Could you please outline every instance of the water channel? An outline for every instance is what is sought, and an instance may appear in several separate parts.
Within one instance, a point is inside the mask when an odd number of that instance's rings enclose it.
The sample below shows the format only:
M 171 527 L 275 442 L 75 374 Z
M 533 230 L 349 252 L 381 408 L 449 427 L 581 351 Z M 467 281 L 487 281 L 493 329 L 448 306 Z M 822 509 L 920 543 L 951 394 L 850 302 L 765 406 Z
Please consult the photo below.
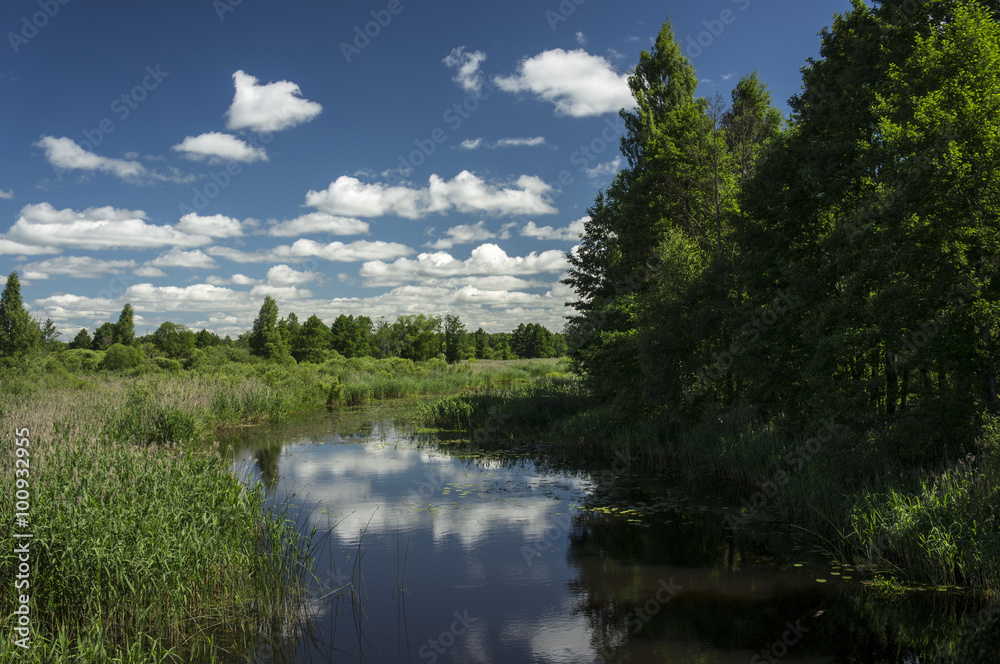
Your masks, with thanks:
M 733 525 L 742 498 L 721 484 L 675 473 L 654 473 L 621 460 L 599 466 L 580 459 L 557 458 L 540 447 L 511 442 L 498 448 L 415 431 L 415 401 L 402 401 L 373 407 L 317 413 L 231 438 L 234 471 L 249 480 L 262 479 L 273 501 L 288 500 L 303 529 L 317 528 L 316 573 L 330 592 L 313 600 L 308 623 L 275 661 L 308 662 L 542 663 L 591 664 L 869 662 L 900 664 L 939 662 L 1000 662 L 1000 609 L 941 588 L 892 594 L 862 582 L 864 572 L 829 559 L 807 533 L 781 522 Z

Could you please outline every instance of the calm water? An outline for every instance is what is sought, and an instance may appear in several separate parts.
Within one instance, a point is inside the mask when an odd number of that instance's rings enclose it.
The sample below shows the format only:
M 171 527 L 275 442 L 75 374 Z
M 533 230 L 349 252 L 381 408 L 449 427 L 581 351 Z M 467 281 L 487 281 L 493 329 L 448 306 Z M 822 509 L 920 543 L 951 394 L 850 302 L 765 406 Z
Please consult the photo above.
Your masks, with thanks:
M 413 401 L 388 406 L 318 414 L 228 441 L 238 449 L 233 469 L 245 477 L 262 478 L 274 500 L 289 500 L 304 529 L 316 527 L 323 537 L 316 566 L 331 594 L 313 599 L 309 627 L 290 642 L 286 653 L 259 655 L 261 661 L 322 662 L 528 663 L 799 662 L 1000 662 L 999 608 L 976 604 L 954 593 L 930 590 L 889 597 L 860 583 L 858 571 L 832 563 L 793 528 L 780 524 L 733 528 L 725 518 L 742 500 L 722 487 L 675 475 L 655 475 L 620 460 L 602 469 L 549 457 L 530 447 L 512 445 L 500 452 L 459 441 L 441 441 L 412 433 Z

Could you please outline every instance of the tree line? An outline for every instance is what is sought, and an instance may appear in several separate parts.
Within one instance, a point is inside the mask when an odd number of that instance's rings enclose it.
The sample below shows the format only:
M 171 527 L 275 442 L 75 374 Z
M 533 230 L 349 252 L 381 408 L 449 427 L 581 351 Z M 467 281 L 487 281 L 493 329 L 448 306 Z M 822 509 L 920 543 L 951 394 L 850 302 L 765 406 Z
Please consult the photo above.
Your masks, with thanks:
M 1000 114 L 1000 1 L 884 0 L 871 6 L 859 1 L 821 33 L 821 52 L 802 69 L 802 90 L 790 100 L 791 116 L 783 117 L 757 73 L 743 76 L 727 100 L 695 96 L 698 80 L 668 21 L 650 51 L 644 51 L 628 80 L 637 106 L 620 112 L 626 126 L 620 145 L 627 164 L 596 198 L 567 280 L 578 296 L 566 330 L 575 364 L 594 394 L 620 412 L 659 418 L 673 426 L 687 426 L 737 406 L 750 406 L 762 419 L 801 427 L 833 417 L 847 429 L 868 432 L 909 455 L 936 454 L 980 425 L 983 413 L 996 412 L 1000 324 Z
M 196 350 L 218 347 L 244 349 L 254 356 L 279 362 L 322 363 L 336 354 L 346 357 L 400 358 L 423 361 L 439 357 L 451 363 L 472 359 L 559 358 L 568 352 L 565 337 L 535 323 L 521 324 L 509 333 L 487 333 L 481 327 L 471 334 L 457 315 L 431 316 L 423 314 L 403 314 L 391 323 L 385 319 L 341 314 L 328 326 L 316 314 L 301 323 L 293 311 L 280 320 L 277 302 L 267 295 L 251 329 L 234 339 L 220 336 L 206 329 L 196 332 L 181 324 L 166 321 L 150 334 L 136 338 L 133 306 L 125 304 L 116 322 L 105 322 L 92 331 L 83 327 L 67 345 L 61 342 L 51 319 L 42 324 L 31 318 L 22 301 L 19 276 L 14 272 L 9 275 L 0 300 L 0 357 L 23 357 L 39 349 L 104 351 L 111 353 L 113 365 L 133 366 L 142 352 L 176 361 L 189 360 Z

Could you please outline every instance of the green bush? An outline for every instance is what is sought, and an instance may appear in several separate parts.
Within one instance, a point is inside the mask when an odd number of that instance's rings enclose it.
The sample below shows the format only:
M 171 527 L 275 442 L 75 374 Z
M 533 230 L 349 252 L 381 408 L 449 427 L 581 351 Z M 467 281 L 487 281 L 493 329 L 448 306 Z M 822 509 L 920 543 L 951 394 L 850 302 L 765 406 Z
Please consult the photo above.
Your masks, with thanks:
M 99 364 L 99 368 L 111 371 L 122 371 L 139 367 L 144 361 L 144 355 L 139 349 L 134 347 L 117 343 L 108 348 L 103 359 Z
M 86 349 L 75 349 L 63 351 L 57 356 L 60 362 L 65 366 L 68 371 L 75 373 L 97 371 L 101 362 L 104 358 L 104 351 L 97 351 Z
M 183 371 L 183 366 L 180 361 L 163 357 L 156 358 L 156 363 L 159 368 L 167 371 L 176 373 Z

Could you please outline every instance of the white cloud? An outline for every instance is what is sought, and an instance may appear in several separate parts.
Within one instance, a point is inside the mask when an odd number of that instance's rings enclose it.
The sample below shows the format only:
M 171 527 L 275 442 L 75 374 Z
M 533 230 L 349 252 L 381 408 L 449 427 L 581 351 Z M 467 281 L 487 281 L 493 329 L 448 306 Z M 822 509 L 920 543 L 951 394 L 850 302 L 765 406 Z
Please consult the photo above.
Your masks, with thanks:
M 553 49 L 524 60 L 520 63 L 517 75 L 507 77 L 497 77 L 493 80 L 502 90 L 512 93 L 530 92 L 543 101 L 554 104 L 557 115 L 583 117 L 617 112 L 620 108 L 631 108 L 634 102 L 627 84 L 628 75 L 617 73 L 612 65 L 606 58 L 588 53 L 582 49 L 573 50 Z
M 140 210 L 117 209 L 109 206 L 87 209 L 79 212 L 71 209 L 56 210 L 48 203 L 26 205 L 4 239 L 15 243 L 15 247 L 6 246 L 0 238 L 0 252 L 13 248 L 32 246 L 38 248 L 33 253 L 59 253 L 58 247 L 72 247 L 84 249 L 133 249 L 156 248 L 165 246 L 192 247 L 210 243 L 211 238 L 204 234 L 190 234 L 167 225 L 160 226 L 147 223 L 145 213 Z M 26 251 L 6 251 L 6 253 L 32 253 Z
M 446 230 L 447 237 L 439 239 L 432 243 L 428 243 L 427 246 L 436 250 L 444 250 L 452 248 L 455 244 L 467 244 L 495 238 L 497 236 L 487 229 L 483 220 L 475 224 L 465 224 L 452 227 Z
M 497 141 L 496 147 L 500 148 L 511 147 L 517 147 L 526 146 L 531 147 L 543 145 L 546 143 L 546 138 L 539 136 L 538 137 L 526 138 L 504 138 Z
M 575 241 L 579 240 L 579 236 L 584 232 L 584 223 L 590 220 L 590 216 L 585 216 L 568 225 L 567 227 L 557 229 L 550 226 L 538 227 L 533 221 L 529 221 L 520 231 L 520 235 L 545 240 L 556 240 Z
M 466 139 L 462 141 L 459 145 L 460 148 L 466 150 L 474 150 L 478 148 L 482 145 L 483 141 L 480 137 L 475 139 Z
M 209 269 L 218 266 L 212 258 L 200 250 L 185 251 L 177 249 L 174 249 L 162 254 L 155 259 L 149 261 L 144 265 L 155 267 L 180 267 L 194 269 Z
M 243 235 L 242 225 L 239 220 L 219 214 L 208 216 L 202 216 L 195 213 L 188 213 L 180 218 L 179 222 L 176 226 L 177 230 L 187 233 L 218 238 L 238 237 Z
M 738 76 L 738 72 L 735 72 L 731 73 L 727 73 L 722 75 L 722 79 L 725 81 L 728 81 Z
M 539 254 L 535 252 L 523 257 L 510 257 L 497 244 L 487 243 L 473 249 L 469 259 L 462 261 L 445 252 L 421 253 L 416 259 L 400 258 L 392 263 L 380 261 L 370 261 L 363 264 L 360 273 L 368 286 L 397 285 L 418 279 L 466 275 L 524 275 L 548 272 L 561 272 L 569 266 L 564 251 L 552 250 Z
M 0 190 L 0 199 L 5 199 L 10 200 L 14 199 L 14 195 L 13 190 Z
M 196 160 L 207 160 L 211 163 L 219 163 L 225 161 L 248 163 L 252 163 L 256 161 L 268 161 L 268 156 L 264 148 L 255 148 L 244 141 L 232 135 L 218 132 L 210 132 L 195 136 L 188 136 L 180 143 L 171 148 L 176 151 L 183 152 L 188 158 Z
M 255 279 L 239 273 L 238 273 L 229 278 L 224 278 L 213 276 L 209 276 L 206 280 L 207 283 L 218 286 L 229 285 L 256 285 L 262 283 L 262 280 Z
M 579 31 L 575 33 L 575 40 L 581 47 L 586 45 L 588 40 L 583 32 Z
M 134 270 L 133 273 L 138 276 L 148 278 L 161 278 L 169 276 L 164 271 L 159 269 L 159 268 L 147 266 L 143 266 Z
M 356 218 L 329 215 L 322 212 L 312 212 L 284 222 L 271 221 L 272 225 L 267 231 L 267 235 L 279 237 L 292 237 L 312 233 L 324 233 L 334 235 L 344 235 L 365 234 L 369 233 L 369 224 Z
M 247 128 L 260 132 L 272 132 L 289 128 L 313 119 L 323 110 L 320 104 L 302 98 L 299 86 L 289 81 L 278 81 L 262 85 L 258 84 L 258 79 L 240 70 L 233 74 L 235 93 L 231 107 L 227 112 L 229 131 Z
M 433 213 L 441 213 L 453 210 L 464 213 L 483 213 L 495 215 L 524 214 L 551 214 L 557 212 L 547 195 L 551 187 L 540 178 L 526 175 L 520 176 L 513 187 L 489 184 L 469 171 L 463 171 L 449 181 L 431 174 L 427 188 L 415 189 L 405 185 L 368 184 L 350 176 L 341 176 L 324 191 L 308 191 L 305 204 L 331 214 L 370 217 L 392 214 L 411 219 L 421 218 Z
M 398 243 L 379 241 L 357 241 L 350 243 L 335 242 L 324 244 L 305 239 L 299 239 L 291 245 L 281 245 L 272 249 L 254 252 L 248 252 L 226 247 L 212 247 L 207 250 L 209 254 L 235 262 L 244 263 L 254 263 L 273 262 L 281 260 L 294 261 L 301 261 L 311 257 L 322 258 L 331 261 L 352 262 L 378 259 L 383 260 L 412 254 L 413 250 L 406 246 Z
M 615 157 L 613 160 L 599 164 L 591 168 L 585 168 L 585 173 L 588 178 L 595 179 L 603 177 L 613 176 L 617 174 L 621 168 L 623 162 L 621 157 Z
M 24 270 L 36 273 L 42 273 L 47 276 L 34 278 L 45 278 L 49 275 L 63 275 L 75 278 L 96 278 L 104 274 L 132 270 L 136 267 L 136 262 L 132 260 L 102 260 L 87 256 L 60 256 L 22 266 Z
M 282 264 L 271 267 L 268 271 L 266 277 L 269 284 L 280 287 L 293 286 L 318 280 L 323 276 L 317 272 L 303 272 L 297 271 L 287 265 Z
M 486 59 L 486 55 L 480 51 L 466 52 L 464 46 L 460 46 L 453 49 L 449 55 L 443 59 L 444 64 L 450 68 L 456 69 L 456 73 L 452 80 L 457 83 L 467 92 L 478 92 L 482 86 L 482 77 L 479 71 L 480 64 Z
M 81 147 L 72 139 L 65 137 L 57 138 L 50 136 L 44 136 L 34 145 L 43 149 L 48 162 L 57 169 L 95 171 L 110 173 L 128 182 L 137 182 L 148 175 L 144 166 L 138 162 L 104 157 L 88 151 Z

